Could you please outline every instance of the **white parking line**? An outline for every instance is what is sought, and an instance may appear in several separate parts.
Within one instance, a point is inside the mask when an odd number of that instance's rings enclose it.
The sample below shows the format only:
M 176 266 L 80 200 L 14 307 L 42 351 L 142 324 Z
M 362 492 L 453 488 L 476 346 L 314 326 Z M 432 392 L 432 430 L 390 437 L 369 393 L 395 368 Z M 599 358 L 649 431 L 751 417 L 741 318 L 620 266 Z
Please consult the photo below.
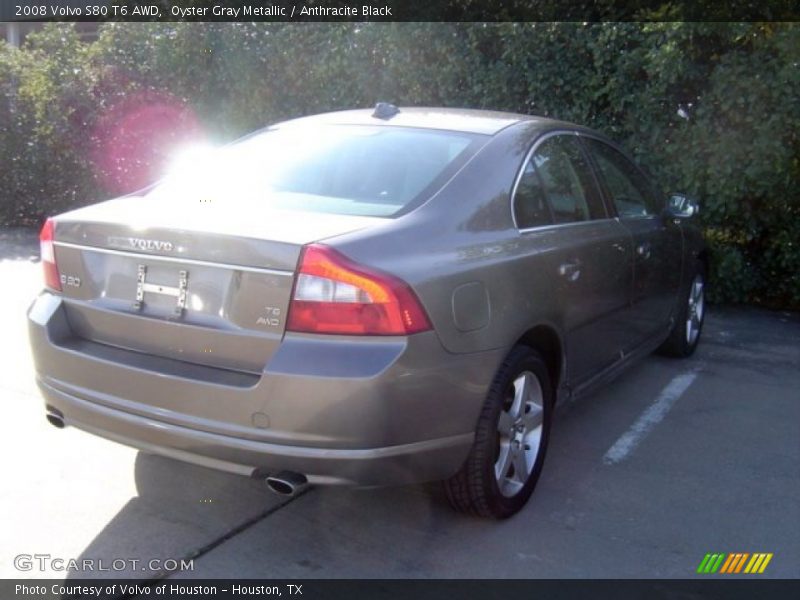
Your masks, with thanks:
M 661 421 L 677 400 L 685 392 L 695 379 L 700 371 L 699 367 L 691 371 L 674 377 L 670 382 L 661 392 L 652 405 L 645 410 L 639 418 L 609 449 L 605 454 L 603 460 L 606 465 L 615 464 L 625 459 L 628 455 L 650 431 L 653 427 Z

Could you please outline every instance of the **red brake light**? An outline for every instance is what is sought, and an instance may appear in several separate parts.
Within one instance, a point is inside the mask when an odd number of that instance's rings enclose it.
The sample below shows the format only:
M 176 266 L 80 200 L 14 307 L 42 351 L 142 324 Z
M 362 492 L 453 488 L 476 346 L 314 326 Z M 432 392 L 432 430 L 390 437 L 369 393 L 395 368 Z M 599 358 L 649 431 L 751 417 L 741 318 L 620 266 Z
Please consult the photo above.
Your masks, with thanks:
M 432 329 L 424 309 L 415 294 L 406 283 L 390 275 L 358 265 L 337 251 L 323 245 L 309 245 L 303 249 L 288 318 L 287 330 L 298 332 L 351 335 L 408 335 Z
M 60 275 L 56 264 L 54 246 L 55 223 L 52 219 L 48 218 L 41 230 L 40 235 L 40 251 L 42 264 L 44 269 L 45 285 L 49 288 L 58 291 L 62 290 L 60 279 Z

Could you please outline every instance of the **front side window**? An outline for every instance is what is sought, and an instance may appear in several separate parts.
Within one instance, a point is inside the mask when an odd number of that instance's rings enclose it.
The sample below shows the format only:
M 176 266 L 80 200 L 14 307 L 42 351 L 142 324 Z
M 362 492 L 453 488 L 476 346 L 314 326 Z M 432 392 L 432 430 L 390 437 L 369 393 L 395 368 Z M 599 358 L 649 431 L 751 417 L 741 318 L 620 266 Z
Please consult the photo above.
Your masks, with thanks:
M 657 214 L 657 203 L 651 185 L 638 169 L 623 155 L 615 149 L 607 144 L 591 138 L 587 138 L 586 142 L 596 161 L 600 174 L 603 179 L 620 218 L 646 217 Z

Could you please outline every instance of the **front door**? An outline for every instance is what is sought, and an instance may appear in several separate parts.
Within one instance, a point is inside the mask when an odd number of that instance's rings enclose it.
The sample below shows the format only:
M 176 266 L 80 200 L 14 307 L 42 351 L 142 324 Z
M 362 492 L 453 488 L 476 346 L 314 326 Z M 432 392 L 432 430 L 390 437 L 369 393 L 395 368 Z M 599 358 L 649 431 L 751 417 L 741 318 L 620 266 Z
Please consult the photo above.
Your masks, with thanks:
M 608 144 L 596 139 L 585 137 L 585 142 L 590 150 L 606 192 L 612 202 L 620 221 L 632 233 L 634 248 L 634 274 L 631 318 L 637 333 L 633 346 L 667 330 L 677 299 L 680 283 L 682 252 L 682 233 L 680 227 L 664 218 L 663 207 L 654 188 L 638 168 L 620 152 Z

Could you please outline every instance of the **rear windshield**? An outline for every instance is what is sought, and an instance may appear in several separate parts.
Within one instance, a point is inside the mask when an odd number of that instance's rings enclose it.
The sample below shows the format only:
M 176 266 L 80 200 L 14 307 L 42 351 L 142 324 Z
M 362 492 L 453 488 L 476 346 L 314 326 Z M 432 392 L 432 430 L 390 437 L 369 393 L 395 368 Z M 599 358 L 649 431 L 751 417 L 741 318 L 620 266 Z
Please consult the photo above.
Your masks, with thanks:
M 178 169 L 150 191 L 149 196 L 163 196 L 167 198 L 233 203 L 244 201 L 267 203 L 274 208 L 353 215 L 390 217 L 405 212 L 423 201 L 442 186 L 485 140 L 485 136 L 448 131 L 378 126 L 311 126 L 297 125 L 265 131 L 206 155 L 192 164 Z

